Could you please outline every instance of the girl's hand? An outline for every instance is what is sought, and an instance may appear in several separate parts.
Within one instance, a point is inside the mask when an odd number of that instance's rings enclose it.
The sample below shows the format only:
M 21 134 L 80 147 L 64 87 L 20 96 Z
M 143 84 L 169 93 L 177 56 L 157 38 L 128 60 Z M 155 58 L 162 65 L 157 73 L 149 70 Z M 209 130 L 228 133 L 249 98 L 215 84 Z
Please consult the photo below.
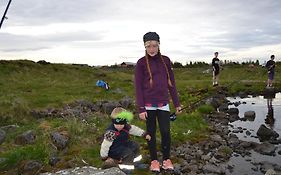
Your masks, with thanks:
M 151 139 L 151 137 L 148 133 L 145 138 L 146 140 L 150 141 Z
M 146 120 L 147 116 L 147 112 L 143 112 L 139 114 L 139 118 L 142 120 Z
M 176 107 L 176 114 L 180 114 L 182 112 L 181 109 L 182 109 L 180 105 L 179 107 Z

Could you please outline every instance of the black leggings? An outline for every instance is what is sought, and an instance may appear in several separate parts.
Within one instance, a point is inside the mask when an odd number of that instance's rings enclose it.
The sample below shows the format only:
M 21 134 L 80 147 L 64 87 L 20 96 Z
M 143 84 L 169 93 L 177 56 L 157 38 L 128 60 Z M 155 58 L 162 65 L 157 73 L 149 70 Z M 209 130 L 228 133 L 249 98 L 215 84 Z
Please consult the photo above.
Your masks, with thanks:
M 169 159 L 170 155 L 170 146 L 171 142 L 170 133 L 170 116 L 169 118 L 170 113 L 169 111 L 157 110 L 147 110 L 148 117 L 147 118 L 146 123 L 147 131 L 150 135 L 152 140 L 148 141 L 148 145 L 150 153 L 150 156 L 151 160 L 157 160 L 156 140 L 156 118 L 157 118 L 160 130 L 161 138 L 161 147 L 163 155 L 163 160 Z

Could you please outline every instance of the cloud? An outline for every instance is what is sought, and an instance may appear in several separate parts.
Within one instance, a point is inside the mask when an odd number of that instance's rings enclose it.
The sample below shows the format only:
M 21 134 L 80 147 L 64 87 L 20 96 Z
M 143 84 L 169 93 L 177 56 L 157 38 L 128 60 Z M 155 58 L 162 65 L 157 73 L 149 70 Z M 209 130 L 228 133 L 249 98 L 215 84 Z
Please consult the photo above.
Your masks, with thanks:
M 135 0 L 82 0 L 78 1 L 72 0 L 62 0 L 58 1 L 52 0 L 22 0 L 12 2 L 8 15 L 9 19 L 5 21 L 4 26 L 0 32 L 0 54 L 6 55 L 9 51 L 9 56 L 22 54 L 33 57 L 42 56 L 54 59 L 52 57 L 58 58 L 60 62 L 81 61 L 96 64 L 91 58 L 95 57 L 103 59 L 97 62 L 107 64 L 127 57 L 128 61 L 141 57 L 144 53 L 142 38 L 143 34 L 148 31 L 155 31 L 160 34 L 161 44 L 161 52 L 178 61 L 185 63 L 187 59 L 191 58 L 196 60 L 212 58 L 214 51 L 220 51 L 221 57 L 230 56 L 234 58 L 255 56 L 259 53 L 258 57 L 268 58 L 269 51 L 279 53 L 278 48 L 281 43 L 281 1 L 271 0 L 258 1 L 254 0 L 239 0 L 226 2 L 222 0 L 191 0 L 187 1 L 183 0 L 172 1 L 168 0 L 143 1 Z M 4 6 L 6 2 L 1 1 L 0 6 Z M 80 60 L 73 60 L 79 56 Z

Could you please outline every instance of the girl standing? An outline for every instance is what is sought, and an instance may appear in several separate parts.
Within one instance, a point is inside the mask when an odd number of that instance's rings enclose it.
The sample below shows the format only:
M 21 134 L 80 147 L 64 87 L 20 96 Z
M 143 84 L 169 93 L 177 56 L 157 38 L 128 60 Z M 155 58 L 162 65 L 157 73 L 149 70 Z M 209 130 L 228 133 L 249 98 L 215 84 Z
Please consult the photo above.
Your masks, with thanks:
M 171 61 L 167 56 L 161 55 L 159 47 L 160 45 L 160 39 L 159 35 L 155 32 L 147 32 L 143 37 L 144 44 L 145 48 L 145 56 L 139 59 L 136 66 L 135 73 L 136 100 L 139 110 L 139 115 L 140 119 L 145 120 L 148 134 L 152 137 L 148 144 L 150 154 L 151 162 L 150 170 L 153 171 L 160 172 L 160 164 L 157 157 L 156 142 L 156 120 L 158 121 L 161 137 L 161 146 L 163 157 L 162 168 L 165 170 L 173 170 L 174 168 L 172 163 L 170 159 L 170 147 L 171 143 L 170 132 L 170 123 L 169 94 L 170 94 L 175 107 L 177 113 L 180 113 L 181 109 L 177 93 L 173 70 L 171 68 Z

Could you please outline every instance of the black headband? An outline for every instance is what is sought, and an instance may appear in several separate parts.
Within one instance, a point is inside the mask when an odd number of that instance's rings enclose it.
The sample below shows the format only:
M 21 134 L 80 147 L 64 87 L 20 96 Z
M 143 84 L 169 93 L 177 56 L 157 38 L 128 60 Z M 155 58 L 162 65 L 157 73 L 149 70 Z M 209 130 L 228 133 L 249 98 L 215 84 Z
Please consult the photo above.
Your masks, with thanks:
M 112 122 L 115 124 L 123 124 L 121 125 L 127 124 L 127 120 L 122 118 L 114 118 L 116 119 L 112 119 Z

